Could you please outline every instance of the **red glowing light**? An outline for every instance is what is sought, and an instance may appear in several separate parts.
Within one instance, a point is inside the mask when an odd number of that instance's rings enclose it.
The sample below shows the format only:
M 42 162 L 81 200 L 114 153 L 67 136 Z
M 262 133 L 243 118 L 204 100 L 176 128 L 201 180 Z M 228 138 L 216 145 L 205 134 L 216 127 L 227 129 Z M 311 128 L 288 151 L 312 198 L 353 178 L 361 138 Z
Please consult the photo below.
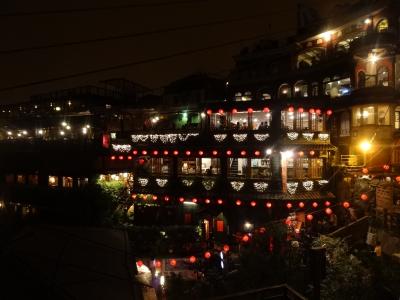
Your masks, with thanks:
M 325 201 L 324 205 L 325 203 L 325 206 L 330 206 L 331 204 L 331 202 L 329 201 Z
M 212 114 L 212 110 L 210 109 L 209 109 L 206 111 L 207 115 L 211 115 Z
M 345 208 L 349 208 L 350 207 L 350 203 L 346 201 L 344 202 L 343 203 L 343 207 Z
M 204 257 L 207 259 L 209 259 L 211 257 L 211 253 L 208 251 L 204 253 Z
M 232 111 L 232 113 L 237 113 L 237 109 L 233 108 Z
M 230 249 L 229 245 L 225 244 L 223 247 L 224 252 L 228 252 Z
M 253 113 L 253 109 L 252 108 L 248 108 L 247 112 L 248 110 L 248 113 Z
M 192 155 L 191 154 L 191 151 L 188 150 L 184 153 L 188 156 Z
M 316 109 L 315 112 L 315 113 L 319 115 L 320 113 L 321 115 L 321 110 L 320 109 Z
M 289 209 L 293 208 L 292 207 L 292 204 L 291 203 L 287 203 L 286 207 Z
M 179 200 L 179 202 L 183 203 L 185 200 L 185 198 L 184 197 L 180 197 Z
M 143 261 L 142 260 L 138 260 L 136 263 L 138 267 L 139 265 L 139 267 L 143 266 Z
M 176 150 L 174 150 L 173 153 L 174 155 L 178 155 L 180 153 Z
M 123 160 L 124 158 L 125 157 L 121 155 L 117 158 L 119 158 L 119 160 Z
M 311 156 L 315 155 L 315 151 L 313 150 L 312 150 L 309 152 Z
M 161 265 L 161 261 L 157 260 L 155 263 L 155 267 L 158 268 L 160 268 L 162 264 Z
M 313 219 L 313 215 L 312 214 L 308 214 L 307 217 L 306 217 L 308 221 L 311 221 Z
M 223 113 L 224 115 L 224 110 L 223 109 L 219 109 L 218 112 L 218 113 L 222 115 Z
M 313 202 L 312 205 L 315 209 L 316 208 L 318 207 L 318 203 L 317 202 Z
M 288 109 L 289 112 L 294 112 L 294 107 L 292 106 L 291 105 Z
M 312 107 L 310 110 L 309 108 L 309 113 L 314 114 L 315 112 L 315 111 Z
M 332 209 L 330 208 L 326 208 L 325 211 L 327 215 L 333 214 L 332 213 Z
M 155 195 L 153 195 L 152 199 L 155 200 L 157 200 L 158 197 Z
M 362 198 L 360 199 L 364 201 L 368 200 L 368 195 L 364 193 L 362 194 L 361 194 L 360 198 Z
M 304 111 L 304 108 L 300 107 L 299 109 L 298 107 L 298 112 L 301 113 L 305 112 Z
M 156 150 L 154 150 L 153 153 L 153 155 L 158 155 L 158 151 Z
M 261 152 L 260 154 L 260 151 L 257 150 L 254 152 L 255 156 L 260 156 Z
M 115 160 L 117 158 L 115 156 L 111 156 L 110 158 L 111 160 Z
M 134 150 L 132 151 L 133 155 L 137 155 L 138 153 L 138 151 L 136 150 Z
M 212 152 L 213 155 L 217 155 L 218 153 L 218 151 L 214 150 Z
M 244 235 L 242 238 L 243 243 L 244 242 L 248 242 L 250 239 L 248 235 Z
M 143 150 L 142 153 L 142 155 L 147 155 L 147 151 L 145 150 Z
M 136 194 L 132 194 L 131 197 L 132 199 L 136 199 L 137 195 Z
M 299 153 L 298 153 L 300 157 L 304 156 L 304 152 L 303 151 L 299 151 Z
M 246 154 L 246 151 L 244 150 L 243 150 L 239 153 L 243 156 L 247 155 Z
M 227 150 L 226 153 L 229 157 L 232 153 L 232 151 L 231 150 Z
M 128 161 L 129 160 L 132 160 L 132 156 L 127 156 Z
M 400 182 L 400 176 L 398 176 L 394 179 L 398 182 Z
M 363 174 L 368 174 L 369 171 L 368 168 L 363 168 L 362 171 Z
M 193 198 L 192 201 L 193 203 L 197 203 L 198 199 L 197 201 L 197 198 Z
M 164 200 L 168 202 L 170 200 L 169 196 L 165 196 L 164 199 Z
M 189 260 L 191 264 L 192 263 L 195 263 L 196 261 L 196 257 L 194 256 L 190 256 Z
M 390 167 L 388 164 L 384 164 L 386 165 L 383 165 L 383 169 L 387 171 L 388 169 L 389 171 Z
M 300 208 L 303 208 L 305 206 L 304 202 L 299 202 L 299 204 L 298 204 Z
M 236 205 L 239 206 L 242 204 L 241 200 L 236 200 Z
M 218 199 L 217 202 L 220 206 L 221 205 L 223 204 L 223 200 L 222 199 Z
M 208 204 L 212 203 L 211 202 L 211 200 L 209 199 L 205 199 L 205 203 Z
M 257 205 L 256 201 L 251 201 L 250 204 L 253 208 L 254 207 Z
M 164 150 L 163 153 L 164 155 L 168 155 L 169 154 L 168 150 Z
M 198 153 L 201 157 L 204 153 L 204 152 L 200 150 Z
M 270 111 L 271 110 L 267 107 L 263 108 L 263 110 L 264 113 L 269 113 Z
M 178 262 L 174 259 L 171 259 L 170 261 L 170 265 L 173 267 L 175 267 L 177 263 Z
M 271 202 L 267 202 L 266 205 L 267 208 L 271 208 L 272 207 L 272 203 Z
M 333 111 L 332 113 L 332 110 L 327 110 L 326 114 L 329 116 L 332 115 Z

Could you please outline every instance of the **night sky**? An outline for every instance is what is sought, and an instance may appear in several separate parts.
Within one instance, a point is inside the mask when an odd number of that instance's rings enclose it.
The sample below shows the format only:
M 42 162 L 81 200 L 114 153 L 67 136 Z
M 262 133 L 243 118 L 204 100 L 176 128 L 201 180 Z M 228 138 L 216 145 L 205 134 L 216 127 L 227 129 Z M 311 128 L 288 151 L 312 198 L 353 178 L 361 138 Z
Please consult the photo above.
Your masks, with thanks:
M 0 55 L 1 72 L 0 89 L 35 81 L 43 80 L 166 55 L 187 50 L 200 48 L 263 34 L 274 38 L 287 36 L 294 32 L 296 27 L 296 0 L 269 1 L 271 0 L 199 0 L 186 0 L 190 3 L 124 9 L 24 16 L 0 16 L 0 29 L 2 40 L 0 51 L 12 49 L 120 35 L 187 25 L 211 22 L 260 14 L 270 14 L 237 22 L 159 34 L 73 46 Z M 0 101 L 3 103 L 27 100 L 31 94 L 95 83 L 100 80 L 124 77 L 152 88 L 162 87 L 172 81 L 195 72 L 206 72 L 224 76 L 233 65 L 232 56 L 238 53 L 241 48 L 252 42 L 244 42 L 234 45 L 185 56 L 65 80 L 0 92 Z M 41 0 L 1 0 L 0 5 L 1 14 L 19 12 L 27 12 L 111 6 L 130 4 L 144 4 L 166 2 L 178 2 L 174 0 L 110 1 L 102 0 L 61 0 L 57 1 Z M 305 1 L 313 5 L 325 16 L 334 4 L 342 1 L 330 1 L 309 0 Z

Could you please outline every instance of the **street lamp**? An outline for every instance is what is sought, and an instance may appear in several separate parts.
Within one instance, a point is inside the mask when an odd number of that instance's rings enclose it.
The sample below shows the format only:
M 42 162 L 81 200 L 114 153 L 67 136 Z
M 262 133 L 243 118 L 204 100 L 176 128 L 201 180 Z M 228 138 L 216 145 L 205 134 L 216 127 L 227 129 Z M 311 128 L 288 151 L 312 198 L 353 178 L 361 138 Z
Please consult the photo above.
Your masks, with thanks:
M 360 148 L 363 152 L 363 164 L 365 167 L 366 163 L 366 155 L 367 151 L 369 151 L 370 150 L 372 146 L 370 142 L 366 140 L 365 140 L 360 143 Z

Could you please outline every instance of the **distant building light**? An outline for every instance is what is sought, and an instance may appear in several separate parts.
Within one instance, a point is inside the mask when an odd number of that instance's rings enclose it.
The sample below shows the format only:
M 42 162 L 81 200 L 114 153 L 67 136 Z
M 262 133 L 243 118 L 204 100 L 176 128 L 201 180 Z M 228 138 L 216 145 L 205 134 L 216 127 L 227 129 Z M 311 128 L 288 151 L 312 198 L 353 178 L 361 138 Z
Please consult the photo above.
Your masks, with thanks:
M 85 127 L 82 128 L 82 133 L 85 134 L 87 134 L 87 128 Z
M 39 129 L 38 132 L 39 135 L 43 135 L 43 130 L 41 129 Z
M 26 130 L 23 130 L 22 133 L 23 135 L 27 135 L 28 134 Z
M 21 137 L 21 134 L 19 133 L 16 135 L 19 137 Z
M 55 108 L 56 111 L 61 111 L 61 107 L 57 106 Z
M 60 124 L 64 127 L 68 126 L 66 125 L 68 124 L 64 121 Z
M 375 64 L 379 59 L 379 58 L 375 53 L 371 53 L 373 54 L 369 55 L 368 61 L 372 63 L 373 64 Z
M 327 42 L 329 42 L 330 41 L 332 37 L 332 33 L 331 31 L 327 31 L 327 32 L 322 33 L 322 38 Z
M 60 133 L 61 136 L 64 136 L 65 134 L 65 132 L 61 130 Z
M 90 127 L 90 125 L 86 125 L 86 128 L 89 129 Z
M 66 128 L 68 130 L 72 129 L 71 128 L 71 126 L 67 125 Z
M 270 155 L 272 153 L 272 149 L 267 149 L 266 152 L 267 155 Z
M 7 135 L 11 136 L 13 134 L 11 133 L 13 132 L 9 131 L 8 130 Z
M 364 20 L 364 24 L 368 25 L 372 23 L 372 22 L 371 18 L 367 18 Z

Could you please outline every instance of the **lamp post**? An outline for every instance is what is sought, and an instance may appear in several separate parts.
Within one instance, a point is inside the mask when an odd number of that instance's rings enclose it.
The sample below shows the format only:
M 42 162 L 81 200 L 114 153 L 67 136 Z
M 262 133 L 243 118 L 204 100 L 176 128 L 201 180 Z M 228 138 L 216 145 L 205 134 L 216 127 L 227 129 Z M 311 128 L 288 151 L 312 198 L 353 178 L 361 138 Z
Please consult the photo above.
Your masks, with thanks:
M 371 148 L 372 146 L 370 142 L 366 140 L 365 140 L 360 143 L 360 148 L 363 152 L 363 166 L 366 166 L 367 161 L 366 157 L 367 153 Z

